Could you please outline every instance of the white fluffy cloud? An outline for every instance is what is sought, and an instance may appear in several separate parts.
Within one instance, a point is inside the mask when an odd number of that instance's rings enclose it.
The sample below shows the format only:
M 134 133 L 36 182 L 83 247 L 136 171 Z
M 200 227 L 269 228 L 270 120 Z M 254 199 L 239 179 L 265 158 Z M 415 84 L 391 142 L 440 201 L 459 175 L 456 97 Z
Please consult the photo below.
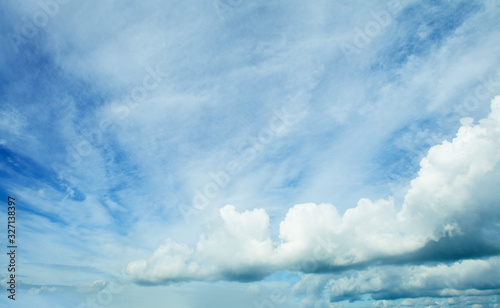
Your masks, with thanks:
M 440 238 L 445 233 L 460 233 L 460 223 L 463 223 L 463 218 L 470 219 L 472 214 L 479 215 L 485 212 L 498 216 L 499 210 L 496 204 L 500 198 L 500 190 L 498 190 L 500 153 L 500 97 L 496 97 L 492 102 L 492 110 L 488 118 L 481 120 L 478 125 L 471 125 L 471 119 L 462 120 L 463 125 L 459 130 L 455 139 L 451 142 L 445 141 L 441 144 L 431 148 L 427 156 L 420 163 L 421 167 L 418 177 L 412 181 L 410 190 L 406 195 L 402 211 L 398 214 L 398 218 L 403 224 L 405 233 L 418 234 L 435 239 Z
M 130 263 L 126 272 L 137 282 L 156 284 L 188 280 L 236 280 L 240 281 L 257 280 L 273 272 L 281 270 L 298 270 L 306 272 L 313 272 L 369 266 L 373 262 L 391 263 L 401 256 L 417 255 L 412 259 L 418 261 L 418 255 L 429 243 L 461 236 L 490 233 L 498 237 L 500 211 L 496 202 L 500 199 L 500 144 L 500 96 L 491 101 L 492 110 L 489 116 L 475 125 L 465 119 L 455 138 L 433 147 L 422 161 L 418 176 L 413 180 L 400 210 L 396 207 L 392 199 L 373 201 L 361 198 L 356 207 L 348 209 L 342 216 L 332 204 L 299 204 L 290 209 L 281 223 L 279 231 L 279 242 L 271 239 L 269 229 L 269 215 L 261 209 L 239 213 L 234 206 L 228 205 L 220 209 L 218 227 L 202 235 L 195 249 L 169 240 L 148 259 Z M 336 281 L 338 296 L 350 291 L 360 293 L 378 291 L 386 288 L 376 272 L 369 272 L 373 277 L 369 279 L 362 278 L 363 283 L 357 283 L 355 277 Z M 489 261 L 468 261 L 448 268 L 444 266 L 431 269 L 434 276 L 444 271 L 448 275 L 464 268 L 463 276 L 487 270 L 487 262 L 497 262 L 497 258 Z M 429 285 L 432 279 L 425 266 L 407 270 L 409 275 L 416 278 L 408 283 Z M 441 282 L 441 292 L 452 294 L 461 285 L 447 285 Z
M 254 279 L 269 273 L 269 257 L 273 252 L 273 244 L 269 235 L 269 218 L 265 211 L 260 209 L 238 213 L 233 206 L 228 205 L 221 209 L 219 227 L 207 235 L 202 235 L 197 245 L 196 250 L 169 240 L 163 245 L 147 260 L 130 263 L 126 271 L 136 280 L 145 283 L 157 283 L 182 280 L 213 280 L 226 279 L 231 276 L 236 276 L 243 280 Z

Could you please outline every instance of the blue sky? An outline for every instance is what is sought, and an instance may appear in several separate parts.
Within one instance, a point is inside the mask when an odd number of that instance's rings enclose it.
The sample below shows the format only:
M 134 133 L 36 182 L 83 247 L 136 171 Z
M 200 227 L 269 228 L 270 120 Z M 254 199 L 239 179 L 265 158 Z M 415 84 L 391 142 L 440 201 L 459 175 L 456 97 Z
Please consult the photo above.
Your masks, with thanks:
M 500 68 L 500 7 L 496 1 L 267 1 L 255 0 L 159 1 L 84 1 L 45 0 L 1 3 L 0 112 L 0 189 L 3 209 L 8 195 L 18 199 L 18 298 L 15 304 L 21 307 L 324 307 L 457 306 L 497 307 L 500 303 L 500 209 Z M 12 306 L 3 287 L 0 303 Z M 1 282 L 6 284 L 6 271 L 0 271 Z M 0 266 L 6 268 L 8 259 L 1 257 Z M 0 220 L 6 221 L 6 210 L 1 210 Z

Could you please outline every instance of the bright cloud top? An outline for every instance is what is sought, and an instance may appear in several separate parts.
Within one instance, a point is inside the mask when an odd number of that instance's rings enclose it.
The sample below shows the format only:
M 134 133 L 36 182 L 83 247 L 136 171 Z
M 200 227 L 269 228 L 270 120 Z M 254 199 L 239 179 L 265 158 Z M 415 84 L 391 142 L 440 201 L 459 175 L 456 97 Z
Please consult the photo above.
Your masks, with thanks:
M 373 201 L 361 198 L 356 207 L 348 209 L 342 216 L 332 204 L 299 204 L 290 209 L 280 224 L 278 243 L 270 237 L 270 218 L 262 208 L 240 213 L 230 204 L 220 209 L 218 227 L 202 235 L 195 248 L 169 240 L 148 259 L 130 263 L 126 271 L 136 282 L 147 284 L 164 284 L 177 281 L 198 280 L 235 280 L 240 281 L 257 280 L 277 271 L 287 270 L 309 272 L 327 272 L 364 266 L 373 261 L 388 264 L 415 261 L 426 261 L 426 256 L 441 246 L 452 251 L 448 256 L 450 260 L 465 257 L 460 254 L 464 247 L 453 250 L 454 245 L 464 245 L 463 239 L 469 236 L 477 237 L 476 242 L 489 242 L 488 235 L 499 230 L 500 209 L 495 201 L 500 199 L 500 175 L 500 95 L 491 102 L 491 114 L 474 126 L 471 118 L 464 118 L 456 136 L 451 142 L 446 141 L 431 148 L 420 164 L 421 168 L 416 178 L 412 181 L 401 208 L 397 208 L 392 199 Z M 379 284 L 357 291 L 362 292 L 380 292 L 385 286 Z M 407 268 L 415 276 L 424 277 L 425 267 Z M 344 288 L 336 288 L 339 297 L 350 291 Z M 477 256 L 489 255 L 491 251 L 476 251 Z M 475 260 L 468 263 L 452 265 L 456 267 L 468 267 Z M 373 272 L 368 271 L 358 274 L 376 276 Z M 453 242 L 457 238 L 462 238 L 461 242 Z M 342 286 L 342 279 L 335 283 Z M 498 288 L 500 283 L 492 281 Z M 500 248 L 493 244 L 493 250 Z M 440 267 L 431 271 L 441 271 Z

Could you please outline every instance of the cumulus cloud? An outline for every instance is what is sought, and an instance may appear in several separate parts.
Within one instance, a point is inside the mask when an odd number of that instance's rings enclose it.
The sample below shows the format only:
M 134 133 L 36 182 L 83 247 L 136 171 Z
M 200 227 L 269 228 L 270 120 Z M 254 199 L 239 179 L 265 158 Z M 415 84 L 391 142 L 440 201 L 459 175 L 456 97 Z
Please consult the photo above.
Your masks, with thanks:
M 269 234 L 269 218 L 265 211 L 260 209 L 238 213 L 233 206 L 228 205 L 221 209 L 219 227 L 207 235 L 202 235 L 195 250 L 185 245 L 168 240 L 165 244 L 158 248 L 154 254 L 147 260 L 133 262 L 128 265 L 127 271 L 136 281 L 144 283 L 156 283 L 185 280 L 218 280 L 236 276 L 238 280 L 252 280 L 259 279 L 270 273 L 269 257 L 273 252 L 273 244 Z
M 148 259 L 130 263 L 126 272 L 138 283 L 155 284 L 192 280 L 234 280 L 241 281 L 258 280 L 275 271 L 286 270 L 309 272 L 332 272 L 383 264 L 432 261 L 445 250 L 451 251 L 446 257 L 450 261 L 465 257 L 499 254 L 498 237 L 500 210 L 498 206 L 500 177 L 500 96 L 492 101 L 490 115 L 474 126 L 470 120 L 463 122 L 455 138 L 433 147 L 421 162 L 418 176 L 412 181 L 401 208 L 397 207 L 392 199 L 373 201 L 361 198 L 356 207 L 347 210 L 342 215 L 332 204 L 298 204 L 289 210 L 279 227 L 279 242 L 270 238 L 269 216 L 262 208 L 239 213 L 234 206 L 228 205 L 220 209 L 218 227 L 202 235 L 195 248 L 169 240 Z M 497 258 L 487 261 L 469 261 L 430 269 L 426 267 L 406 268 L 404 275 L 400 275 L 399 270 L 370 270 L 359 274 L 369 276 L 359 278 L 351 277 L 336 281 L 334 297 L 339 298 L 356 293 L 377 292 L 381 293 L 397 285 L 387 285 L 392 276 L 406 275 L 414 278 L 407 287 L 417 290 L 436 283 L 437 296 L 453 296 L 457 290 L 465 293 L 468 275 L 491 272 L 492 264 L 498 264 Z M 379 297 L 418 296 L 405 293 L 405 285 L 401 284 L 392 294 Z M 458 271 L 467 276 L 462 285 L 458 278 L 450 278 Z M 441 274 L 448 275 L 451 280 L 438 282 L 436 277 Z M 484 289 L 499 283 L 495 280 L 477 287 Z

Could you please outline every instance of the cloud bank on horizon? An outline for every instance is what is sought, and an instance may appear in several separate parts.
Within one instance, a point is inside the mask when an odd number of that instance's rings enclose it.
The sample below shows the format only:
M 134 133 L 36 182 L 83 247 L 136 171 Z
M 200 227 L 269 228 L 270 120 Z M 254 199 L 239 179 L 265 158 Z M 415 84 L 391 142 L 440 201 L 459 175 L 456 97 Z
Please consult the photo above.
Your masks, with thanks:
M 498 306 L 500 245 L 500 2 L 491 0 L 461 1 L 365 1 L 293 0 L 105 1 L 30 0 L 1 2 L 0 28 L 0 201 L 3 208 L 7 195 L 18 201 L 19 247 L 18 307 L 240 307 L 244 308 L 279 307 Z M 0 306 L 11 305 L 3 290 Z M 7 274 L 0 270 L 0 282 L 7 284 Z M 0 220 L 7 221 L 5 211 L 0 210 Z
M 218 228 L 202 235 L 195 249 L 169 240 L 157 250 L 149 259 L 130 263 L 126 271 L 135 281 L 145 284 L 165 284 L 178 281 L 201 280 L 234 280 L 238 281 L 259 280 L 276 271 L 332 272 L 355 268 L 376 277 L 380 275 L 363 269 L 374 264 L 389 265 L 400 265 L 440 260 L 456 261 L 466 258 L 483 258 L 500 253 L 500 245 L 495 237 L 490 236 L 498 232 L 500 212 L 498 202 L 500 195 L 500 154 L 499 148 L 500 132 L 500 95 L 491 102 L 492 111 L 487 117 L 474 126 L 472 118 L 464 118 L 456 136 L 451 142 L 446 141 L 431 148 L 427 156 L 422 159 L 417 177 L 412 182 L 399 211 L 392 199 L 373 201 L 361 198 L 356 207 L 347 209 L 342 216 L 332 204 L 299 204 L 289 209 L 284 219 L 279 226 L 279 242 L 273 242 L 270 236 L 270 219 L 264 209 L 256 209 L 240 213 L 230 204 L 220 209 Z M 498 271 L 489 272 L 500 262 L 498 256 L 487 260 L 460 264 L 456 263 L 443 274 L 443 278 L 451 273 L 463 272 L 457 268 L 464 267 L 464 275 L 468 275 L 468 266 L 486 266 L 481 270 L 494 276 Z M 390 294 L 394 284 L 387 286 L 381 285 L 373 291 Z M 465 294 L 469 290 L 458 287 L 452 291 L 437 294 Z M 484 289 L 484 280 L 468 285 L 471 289 Z M 411 275 L 425 276 L 419 266 Z M 489 284 L 498 288 L 500 280 L 494 278 Z M 334 284 L 334 289 L 339 292 L 338 284 L 343 284 L 341 280 Z M 355 290 L 363 290 L 354 283 L 351 287 Z M 450 288 L 449 284 L 444 281 L 441 288 Z M 441 269 L 429 268 L 431 273 Z M 473 275 L 483 276 L 474 270 Z M 401 296 L 412 297 L 403 292 Z

